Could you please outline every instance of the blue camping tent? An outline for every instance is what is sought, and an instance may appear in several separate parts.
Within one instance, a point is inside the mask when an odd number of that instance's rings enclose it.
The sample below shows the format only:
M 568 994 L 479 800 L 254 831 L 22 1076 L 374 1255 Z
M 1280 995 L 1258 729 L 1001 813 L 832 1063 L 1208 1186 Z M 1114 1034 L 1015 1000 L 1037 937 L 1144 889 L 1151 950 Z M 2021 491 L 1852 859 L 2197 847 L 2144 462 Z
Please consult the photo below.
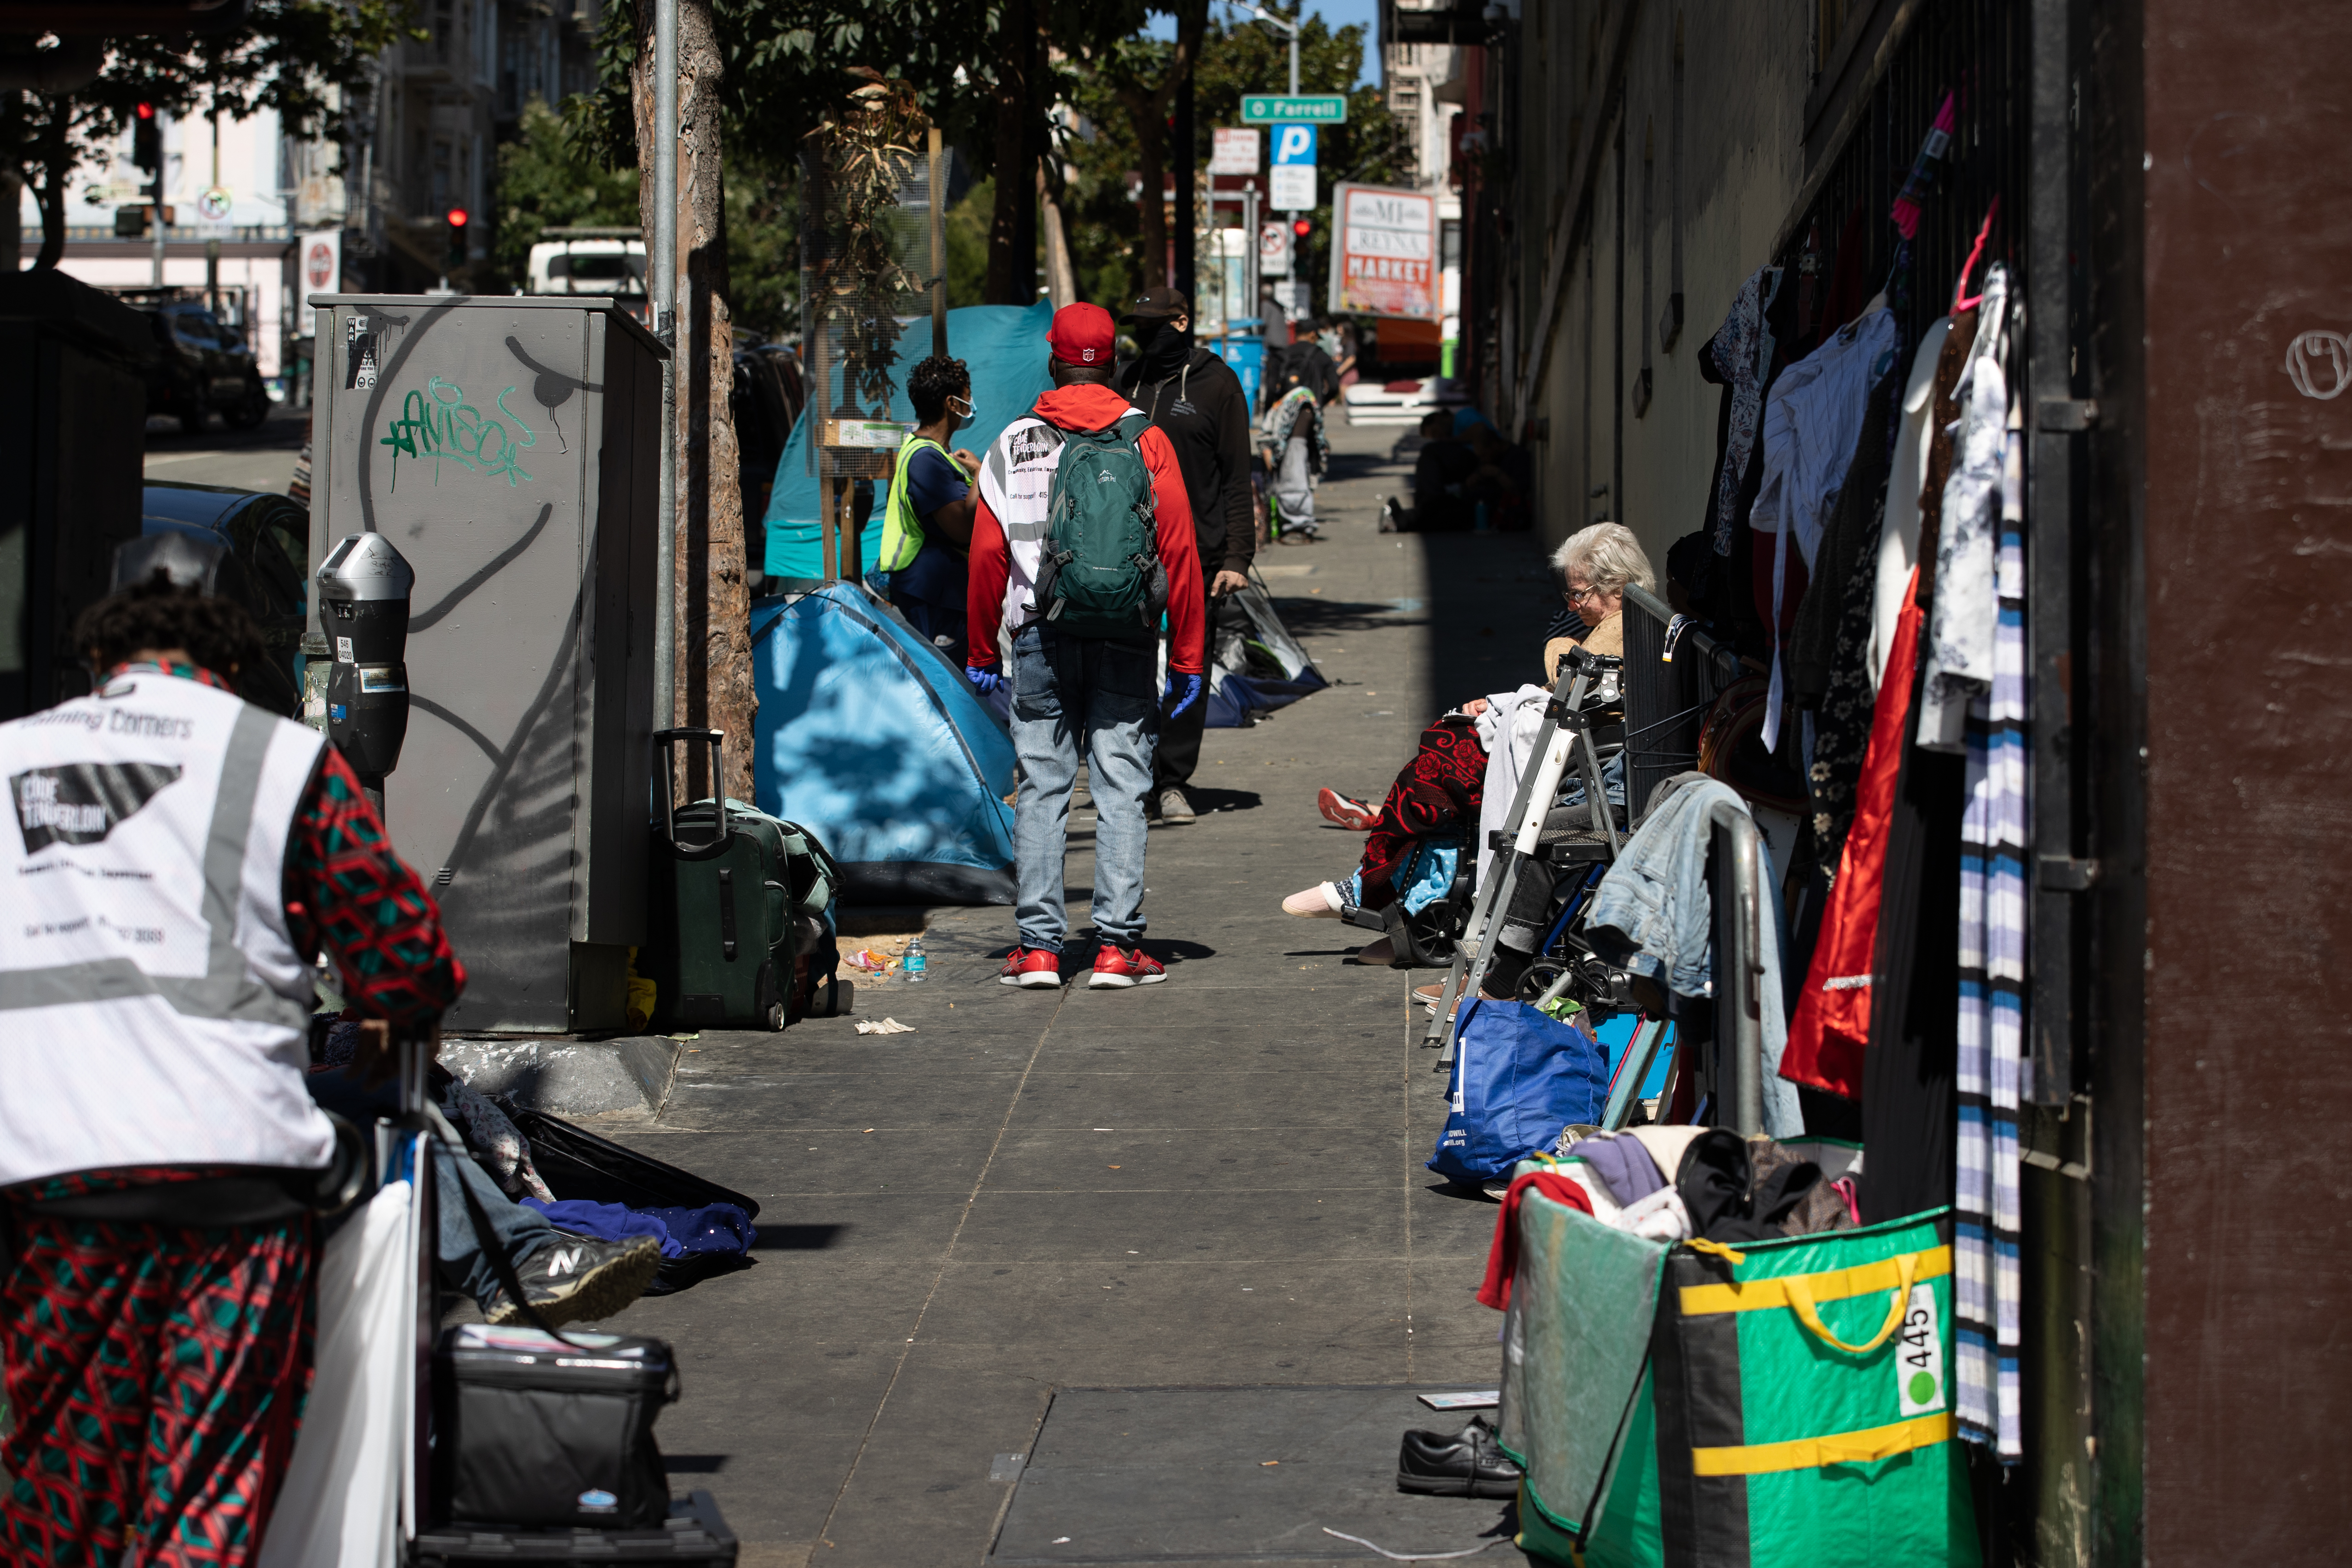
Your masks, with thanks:
M 1025 414 L 1051 385 L 1045 336 L 1054 315 L 1050 303 L 1042 300 L 1034 306 L 976 306 L 948 311 L 950 353 L 965 360 L 971 375 L 975 423 L 948 442 L 982 453 L 1011 422 Z M 778 464 L 765 519 L 764 572 L 771 577 L 813 579 L 822 575 L 822 490 L 810 461 L 810 419 L 797 420 Z M 887 419 L 911 422 L 915 416 L 904 388 L 908 372 L 929 353 L 929 322 L 918 318 L 903 334 Z M 869 564 L 878 557 L 884 512 L 880 495 L 861 538 L 859 561 Z M 812 388 L 811 407 L 840 405 L 841 370 L 832 371 L 831 398 L 820 401 Z
M 958 671 L 887 605 L 859 585 L 834 583 L 812 592 L 756 600 L 751 616 L 755 689 L 760 705 L 754 725 L 754 800 L 761 809 L 814 830 L 840 865 L 849 902 L 1011 903 L 1014 899 L 1013 812 L 1003 802 L 1014 788 L 1014 753 L 1004 722 L 984 707 Z

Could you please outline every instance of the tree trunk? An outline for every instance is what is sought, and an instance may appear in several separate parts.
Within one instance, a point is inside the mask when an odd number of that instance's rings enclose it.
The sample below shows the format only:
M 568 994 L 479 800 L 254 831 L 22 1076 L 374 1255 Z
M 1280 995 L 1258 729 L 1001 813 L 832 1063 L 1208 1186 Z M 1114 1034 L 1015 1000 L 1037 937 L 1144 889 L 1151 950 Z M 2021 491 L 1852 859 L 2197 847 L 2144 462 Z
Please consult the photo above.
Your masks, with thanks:
M 741 504 L 739 448 L 729 400 L 733 383 L 731 320 L 726 298 L 730 283 L 724 249 L 720 86 L 724 61 L 713 28 L 711 0 L 678 0 L 678 155 L 677 272 L 685 299 L 677 326 L 678 515 L 662 522 L 676 529 L 674 720 L 662 713 L 663 694 L 656 693 L 656 721 L 724 731 L 724 781 L 707 782 L 707 757 L 697 756 L 688 764 L 688 799 L 717 794 L 752 799 L 752 721 L 757 705 L 751 679 L 745 526 Z M 641 166 L 640 209 L 648 240 L 654 234 L 653 6 L 639 5 L 639 51 L 632 86 Z
M 1163 152 L 1166 139 L 1160 102 L 1156 95 L 1132 89 L 1121 95 L 1130 112 L 1137 141 L 1141 187 L 1139 199 L 1142 251 L 1142 288 L 1147 290 L 1168 284 L 1168 237 Z
M 995 98 L 994 193 L 983 295 L 986 303 L 1026 305 L 1034 301 L 1037 210 L 1034 183 L 1027 173 L 1035 166 L 1038 26 L 1034 0 L 1010 0 L 1001 36 L 1004 42 Z
M 60 264 L 66 243 L 66 210 L 67 188 L 74 162 L 66 132 L 69 106 L 66 100 L 52 100 L 49 105 L 49 123 L 39 141 L 43 151 L 42 183 L 36 195 L 42 216 L 42 244 L 33 265 L 36 270 L 54 269 Z M 153 218 L 160 222 L 160 212 Z
M 1075 273 L 1063 214 L 1041 160 L 1037 169 L 1036 184 L 1045 253 L 1047 295 L 1056 311 L 1076 300 Z

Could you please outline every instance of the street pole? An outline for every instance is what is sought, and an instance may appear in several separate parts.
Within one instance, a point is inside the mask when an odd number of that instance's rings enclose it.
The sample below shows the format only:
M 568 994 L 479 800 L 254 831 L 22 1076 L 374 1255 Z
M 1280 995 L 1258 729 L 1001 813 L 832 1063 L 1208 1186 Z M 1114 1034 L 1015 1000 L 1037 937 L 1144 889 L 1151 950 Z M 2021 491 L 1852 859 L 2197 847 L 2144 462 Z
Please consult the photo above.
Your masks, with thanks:
M 159 106 L 156 114 L 156 170 L 153 184 L 152 261 L 153 286 L 160 289 L 164 282 L 166 239 L 165 216 L 166 170 L 168 159 L 163 151 L 163 132 L 167 122 Z
M 647 248 L 648 326 L 672 351 L 663 365 L 662 423 L 656 510 L 656 603 L 654 622 L 655 729 L 667 729 L 676 724 L 676 569 L 678 357 L 686 347 L 685 335 L 677 330 L 677 0 L 656 0 L 654 224 Z
M 1299 39 L 1297 26 L 1294 23 L 1290 27 L 1288 42 L 1288 94 L 1295 98 L 1299 94 Z
M 932 274 L 931 308 L 934 356 L 944 357 L 949 353 L 945 277 L 944 209 L 945 202 L 941 131 L 933 123 L 927 132 L 927 179 Z

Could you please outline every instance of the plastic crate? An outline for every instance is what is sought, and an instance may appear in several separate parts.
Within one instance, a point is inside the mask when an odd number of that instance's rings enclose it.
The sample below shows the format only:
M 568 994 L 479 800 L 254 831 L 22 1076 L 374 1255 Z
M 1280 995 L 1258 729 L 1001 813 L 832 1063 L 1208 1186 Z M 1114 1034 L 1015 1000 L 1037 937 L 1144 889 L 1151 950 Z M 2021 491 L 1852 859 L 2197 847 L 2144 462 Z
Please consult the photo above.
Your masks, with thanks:
M 638 1563 L 735 1564 L 739 1545 L 710 1493 L 697 1489 L 672 1500 L 668 1516 L 661 1527 L 639 1530 L 503 1531 L 491 1526 L 449 1525 L 428 1530 L 412 1543 L 408 1557 L 409 1568 L 454 1568 L 457 1564 L 515 1563 L 588 1565 Z

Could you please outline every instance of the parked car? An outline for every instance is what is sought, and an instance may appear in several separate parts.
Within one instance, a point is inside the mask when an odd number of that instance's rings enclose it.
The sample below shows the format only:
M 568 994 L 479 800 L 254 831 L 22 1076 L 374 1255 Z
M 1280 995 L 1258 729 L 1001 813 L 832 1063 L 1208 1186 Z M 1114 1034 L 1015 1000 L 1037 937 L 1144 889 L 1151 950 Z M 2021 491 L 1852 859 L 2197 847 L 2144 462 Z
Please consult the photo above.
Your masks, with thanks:
M 233 572 L 224 564 L 219 591 L 243 604 L 261 627 L 268 658 L 263 669 L 240 673 L 239 685 L 246 699 L 287 717 L 299 717 L 301 689 L 301 641 L 308 626 L 308 565 L 309 510 L 284 495 L 190 483 L 149 483 L 143 488 L 142 534 L 179 531 L 227 549 L 237 568 Z
M 199 300 L 163 302 L 147 310 L 159 352 L 149 371 L 147 404 L 149 413 L 173 416 L 190 434 L 204 430 L 209 415 L 216 411 L 236 429 L 258 426 L 268 416 L 271 403 L 254 353 L 240 334 L 223 326 Z

